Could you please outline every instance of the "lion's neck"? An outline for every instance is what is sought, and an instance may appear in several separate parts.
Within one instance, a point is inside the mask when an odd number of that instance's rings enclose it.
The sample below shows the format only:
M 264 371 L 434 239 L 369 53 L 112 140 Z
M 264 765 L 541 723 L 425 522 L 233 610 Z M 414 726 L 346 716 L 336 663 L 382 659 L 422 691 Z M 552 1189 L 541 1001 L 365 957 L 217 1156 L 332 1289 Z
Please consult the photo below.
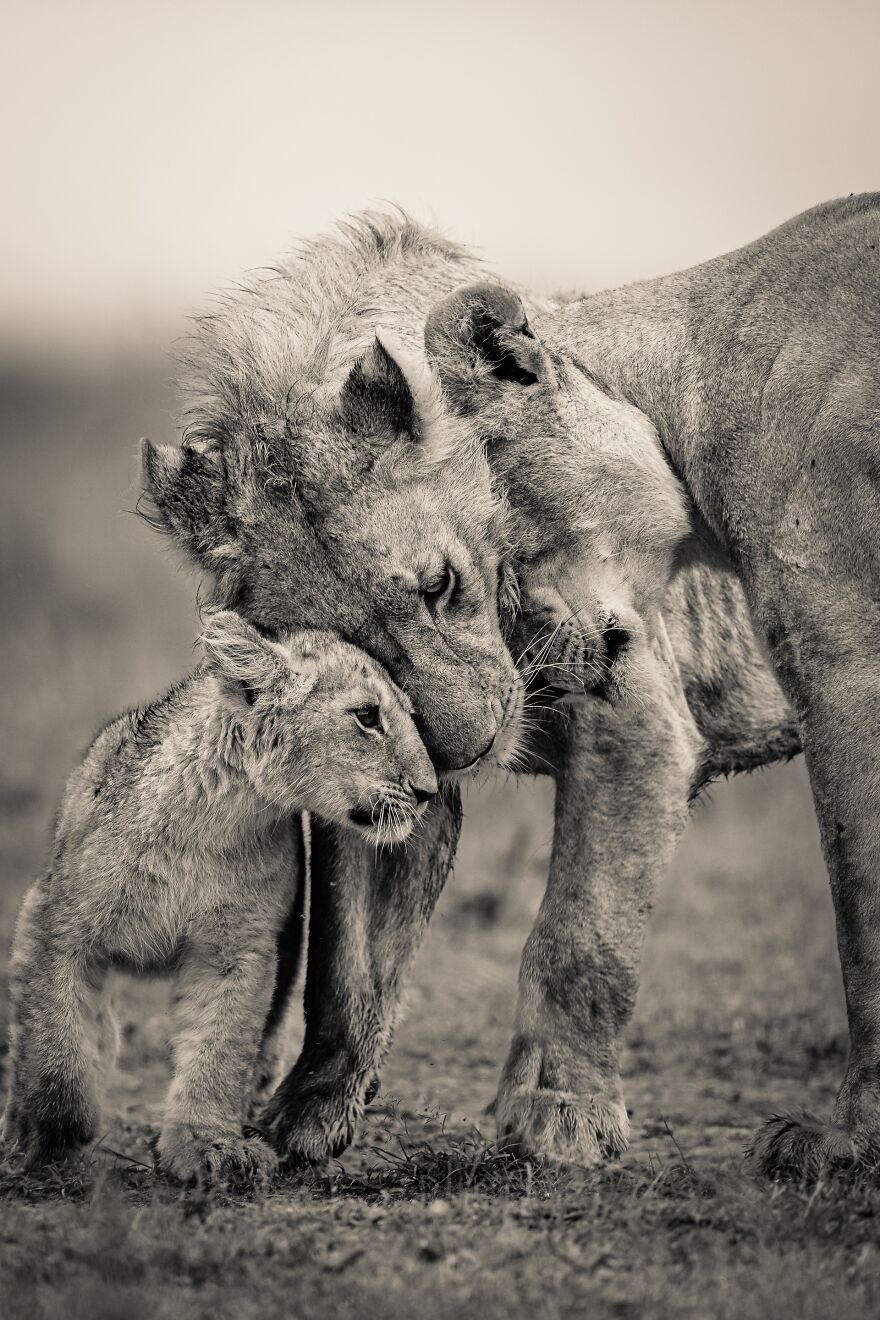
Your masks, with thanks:
M 688 333 L 686 308 L 680 276 L 603 292 L 564 306 L 541 323 L 541 332 L 552 346 L 575 356 L 605 387 L 627 399 L 651 420 L 676 471 L 688 482 L 691 457 L 688 442 L 698 407 Z
M 755 303 L 773 284 L 773 267 L 759 243 L 677 274 L 595 295 L 552 312 L 542 329 L 552 346 L 575 355 L 603 385 L 632 403 L 654 423 L 673 469 L 685 485 L 699 513 L 719 544 L 736 558 L 742 526 L 753 521 L 753 492 L 747 475 L 763 463 L 762 481 L 772 483 L 777 478 L 760 443 L 764 390 L 787 333 L 784 290 L 755 312 Z

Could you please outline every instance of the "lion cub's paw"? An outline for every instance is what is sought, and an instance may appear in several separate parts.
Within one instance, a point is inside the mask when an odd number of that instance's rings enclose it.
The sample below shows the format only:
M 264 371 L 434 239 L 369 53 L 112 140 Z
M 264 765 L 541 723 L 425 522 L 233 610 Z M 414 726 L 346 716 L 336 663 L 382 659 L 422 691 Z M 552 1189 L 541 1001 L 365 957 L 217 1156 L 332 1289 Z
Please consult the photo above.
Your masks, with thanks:
M 500 1143 L 523 1156 L 590 1167 L 620 1155 L 627 1148 L 629 1137 L 629 1122 L 625 1106 L 621 1100 L 596 1094 L 590 1095 L 539 1089 L 516 1088 L 497 1097 L 494 1108 Z
M 186 1127 L 163 1132 L 157 1145 L 157 1161 L 159 1169 L 170 1178 L 180 1182 L 212 1185 L 223 1184 L 244 1188 L 262 1188 L 269 1184 L 277 1172 L 278 1160 L 274 1151 L 260 1138 Z
M 755 1175 L 777 1181 L 814 1182 L 824 1174 L 876 1174 L 880 1168 L 880 1134 L 866 1135 L 822 1120 L 806 1112 L 773 1116 L 756 1132 L 745 1152 L 747 1163 Z

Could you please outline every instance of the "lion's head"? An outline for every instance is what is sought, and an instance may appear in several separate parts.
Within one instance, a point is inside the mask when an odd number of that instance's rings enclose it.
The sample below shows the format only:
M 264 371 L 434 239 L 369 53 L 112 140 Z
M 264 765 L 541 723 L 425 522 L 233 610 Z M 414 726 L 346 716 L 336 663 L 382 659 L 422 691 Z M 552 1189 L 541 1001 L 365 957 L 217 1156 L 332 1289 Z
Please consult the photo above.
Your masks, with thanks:
M 437 236 L 385 217 L 355 234 L 310 246 L 286 268 L 240 292 L 201 323 L 189 361 L 194 416 L 182 447 L 144 445 L 145 480 L 157 525 L 170 532 L 213 577 L 217 602 L 236 610 L 269 636 L 291 628 L 331 629 L 377 658 L 413 703 L 418 726 L 438 771 L 452 773 L 484 757 L 504 762 L 517 737 L 522 702 L 521 685 L 498 626 L 504 535 L 487 461 L 459 420 L 445 413 L 435 381 L 417 350 L 425 308 L 457 279 L 456 251 Z M 412 308 L 405 315 L 397 301 L 404 289 Z
M 583 692 L 584 687 L 612 699 L 634 684 L 670 580 L 679 546 L 691 531 L 687 496 L 665 459 L 656 431 L 645 416 L 627 402 L 606 392 L 564 344 L 552 343 L 552 314 L 537 319 L 540 336 L 529 320 L 522 298 L 512 288 L 480 281 L 449 292 L 430 310 L 424 331 L 428 358 L 439 374 L 448 408 L 465 420 L 487 453 L 509 503 L 509 534 L 515 547 L 524 608 L 519 630 L 529 635 L 513 640 L 537 656 L 556 661 L 550 683 Z

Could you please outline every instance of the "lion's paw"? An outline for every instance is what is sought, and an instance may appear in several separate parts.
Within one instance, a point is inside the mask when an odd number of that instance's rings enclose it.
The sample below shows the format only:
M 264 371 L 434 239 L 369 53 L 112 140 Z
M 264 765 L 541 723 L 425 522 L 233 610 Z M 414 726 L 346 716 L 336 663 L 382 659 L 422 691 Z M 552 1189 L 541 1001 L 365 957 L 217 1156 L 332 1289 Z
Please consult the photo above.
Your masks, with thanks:
M 266 1142 L 255 1136 L 238 1136 L 189 1127 L 175 1127 L 161 1134 L 157 1147 L 157 1160 L 160 1170 L 175 1181 L 210 1185 L 225 1184 L 247 1189 L 267 1187 L 277 1172 L 278 1160 L 276 1154 Z
M 323 1164 L 340 1156 L 353 1141 L 356 1122 L 362 1107 L 342 1104 L 338 1095 L 311 1095 L 301 1105 L 292 1098 L 281 1098 L 277 1092 L 259 1117 L 259 1127 L 275 1150 L 281 1163 L 288 1168 Z
M 245 1109 L 248 1119 L 253 1120 L 266 1104 L 273 1093 L 277 1084 L 277 1073 L 267 1068 L 260 1067 L 255 1071 Z
M 622 1100 L 597 1094 L 589 1095 L 541 1089 L 516 1088 L 497 1097 L 494 1108 L 500 1143 L 524 1156 L 590 1167 L 619 1156 L 627 1147 L 629 1138 L 629 1120 Z
M 814 1182 L 825 1173 L 875 1172 L 880 1164 L 880 1141 L 878 1134 L 866 1135 L 822 1120 L 808 1113 L 802 1112 L 772 1117 L 756 1132 L 746 1151 L 747 1162 L 755 1174 L 777 1181 Z

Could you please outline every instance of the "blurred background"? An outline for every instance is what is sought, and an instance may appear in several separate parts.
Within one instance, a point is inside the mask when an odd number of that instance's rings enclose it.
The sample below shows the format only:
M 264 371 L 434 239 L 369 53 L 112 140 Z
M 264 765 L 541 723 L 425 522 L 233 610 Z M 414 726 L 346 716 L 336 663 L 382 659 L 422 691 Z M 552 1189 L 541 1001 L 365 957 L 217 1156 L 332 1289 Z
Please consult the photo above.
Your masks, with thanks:
M 156 0 L 149 4 L 33 0 L 6 7 L 2 102 L 4 203 L 0 211 L 0 426 L 2 430 L 3 756 L 0 762 L 0 930 L 4 957 L 21 890 L 45 861 L 53 811 L 65 777 L 101 719 L 160 690 L 192 663 L 196 580 L 137 517 L 136 438 L 175 439 L 175 400 L 168 350 L 212 290 L 350 211 L 394 200 L 480 249 L 504 274 L 545 291 L 597 288 L 671 270 L 736 247 L 818 200 L 878 186 L 880 8 L 871 2 L 659 0 L 445 3 Z M 843 1059 L 843 1020 L 829 899 L 801 764 L 722 787 L 698 810 L 655 913 L 633 1046 L 656 1072 L 678 1041 L 683 1072 L 697 1077 L 713 1057 L 725 1076 L 789 1059 L 780 1076 L 811 1077 L 824 1059 L 832 1077 Z M 413 981 L 416 1003 L 432 1004 L 433 1053 L 459 1040 L 478 988 L 498 1039 L 479 1067 L 493 1073 L 512 1010 L 518 952 L 541 894 L 553 804 L 547 785 L 497 783 L 471 792 L 463 853 Z M 451 1061 L 449 1094 L 462 1092 Z

